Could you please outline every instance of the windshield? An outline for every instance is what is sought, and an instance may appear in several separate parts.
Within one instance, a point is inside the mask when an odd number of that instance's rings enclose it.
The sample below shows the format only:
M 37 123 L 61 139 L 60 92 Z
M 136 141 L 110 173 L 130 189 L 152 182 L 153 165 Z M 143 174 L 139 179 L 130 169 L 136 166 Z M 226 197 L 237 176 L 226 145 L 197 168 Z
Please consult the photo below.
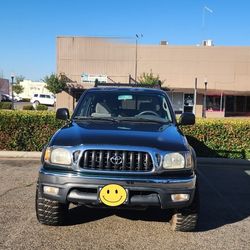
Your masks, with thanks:
M 144 121 L 166 122 L 167 123 L 172 122 L 171 114 L 167 100 L 165 95 L 140 92 L 136 93 L 127 91 L 128 92 L 114 92 L 96 91 L 86 93 L 83 99 L 79 105 L 74 115 L 73 119 L 78 119 L 109 120 L 129 120 L 137 122 Z

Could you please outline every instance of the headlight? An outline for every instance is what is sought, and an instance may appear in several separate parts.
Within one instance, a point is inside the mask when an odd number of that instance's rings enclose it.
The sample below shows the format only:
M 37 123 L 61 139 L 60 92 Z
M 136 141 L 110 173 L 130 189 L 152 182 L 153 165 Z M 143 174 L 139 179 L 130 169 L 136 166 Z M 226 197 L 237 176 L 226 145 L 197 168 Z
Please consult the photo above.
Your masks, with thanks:
M 71 157 L 71 152 L 64 148 L 54 148 L 56 149 L 47 148 L 45 153 L 45 157 L 44 158 L 46 162 L 49 162 L 53 164 L 67 165 L 71 165 L 72 162 Z
M 190 153 L 188 152 L 186 153 L 171 153 L 167 154 L 164 156 L 163 167 L 165 169 L 176 169 L 191 168 L 192 166 L 192 157 Z

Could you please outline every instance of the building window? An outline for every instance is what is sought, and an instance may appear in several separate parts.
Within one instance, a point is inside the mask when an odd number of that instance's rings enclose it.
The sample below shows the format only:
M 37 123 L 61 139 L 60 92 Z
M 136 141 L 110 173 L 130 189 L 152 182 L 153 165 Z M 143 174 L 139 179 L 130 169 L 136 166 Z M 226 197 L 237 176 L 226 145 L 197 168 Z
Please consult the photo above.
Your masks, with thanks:
M 246 111 L 249 112 L 250 112 L 250 96 L 248 96 L 246 102 L 247 102 L 246 105 Z
M 223 100 L 224 99 L 220 97 L 222 96 L 207 96 L 206 99 L 206 107 L 207 111 L 222 111 L 224 106 Z M 222 100 L 222 104 L 221 106 L 221 102 Z
M 227 96 L 226 99 L 226 112 L 234 112 L 234 96 Z
M 246 112 L 250 112 L 250 96 L 227 96 L 226 101 L 226 112 L 230 115 L 231 113 L 240 114 L 240 112 L 243 116 Z
M 194 100 L 194 94 L 184 94 L 184 112 L 193 112 Z
M 237 96 L 236 99 L 236 112 L 245 112 L 246 110 L 245 111 L 246 107 L 246 97 L 244 96 Z

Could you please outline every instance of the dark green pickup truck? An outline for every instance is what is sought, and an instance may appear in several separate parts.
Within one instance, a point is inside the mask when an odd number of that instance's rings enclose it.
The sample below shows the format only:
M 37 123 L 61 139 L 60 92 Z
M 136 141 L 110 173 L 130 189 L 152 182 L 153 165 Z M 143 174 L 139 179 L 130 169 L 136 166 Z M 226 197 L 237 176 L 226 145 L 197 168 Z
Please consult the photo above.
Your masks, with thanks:
M 187 113 L 182 114 L 178 124 L 167 94 L 161 90 L 141 88 L 94 88 L 84 92 L 71 118 L 67 109 L 58 109 L 56 115 L 58 119 L 67 120 L 66 125 L 56 132 L 45 148 L 42 155 L 42 164 L 39 173 L 36 195 L 36 211 L 39 222 L 48 225 L 61 225 L 67 223 L 69 204 L 73 203 L 90 207 L 133 208 L 146 208 L 152 206 L 156 206 L 166 210 L 166 215 L 170 213 L 171 217 L 170 223 L 173 230 L 180 231 L 190 231 L 195 229 L 198 217 L 199 197 L 197 182 L 195 153 L 180 130 L 178 125 L 191 125 L 195 123 L 195 118 L 193 114 Z

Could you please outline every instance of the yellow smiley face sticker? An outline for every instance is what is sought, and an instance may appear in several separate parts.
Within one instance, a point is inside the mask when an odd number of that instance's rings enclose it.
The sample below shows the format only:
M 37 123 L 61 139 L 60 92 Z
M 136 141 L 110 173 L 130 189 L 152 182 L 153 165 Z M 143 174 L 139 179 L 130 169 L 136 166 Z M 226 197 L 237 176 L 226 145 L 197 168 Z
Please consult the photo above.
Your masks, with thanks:
M 121 186 L 116 184 L 111 184 L 104 186 L 101 190 L 99 195 L 101 202 L 108 206 L 118 206 L 122 204 L 126 201 L 127 197 L 127 193 L 125 189 Z

